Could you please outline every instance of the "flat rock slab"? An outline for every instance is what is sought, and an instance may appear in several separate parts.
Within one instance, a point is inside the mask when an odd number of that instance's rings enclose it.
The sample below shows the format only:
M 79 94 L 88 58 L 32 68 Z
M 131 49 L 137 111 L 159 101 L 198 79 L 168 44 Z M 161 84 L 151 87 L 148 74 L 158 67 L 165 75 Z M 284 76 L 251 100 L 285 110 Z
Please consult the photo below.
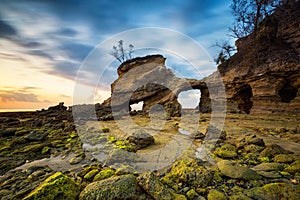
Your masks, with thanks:
M 217 163 L 217 165 L 222 174 L 228 177 L 236 179 L 251 180 L 261 179 L 260 175 L 253 170 L 246 167 L 240 166 L 236 166 L 234 163 L 227 160 L 222 160 Z

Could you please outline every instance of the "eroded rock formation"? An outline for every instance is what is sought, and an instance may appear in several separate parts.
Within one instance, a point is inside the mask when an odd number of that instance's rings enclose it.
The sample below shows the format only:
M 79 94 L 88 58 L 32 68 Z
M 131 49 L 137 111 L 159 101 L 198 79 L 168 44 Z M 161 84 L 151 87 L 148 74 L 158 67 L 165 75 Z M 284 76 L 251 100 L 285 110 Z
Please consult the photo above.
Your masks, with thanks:
M 247 113 L 279 113 L 286 112 L 292 114 L 300 113 L 300 93 L 299 91 L 300 83 L 300 3 L 296 1 L 285 8 L 278 9 L 274 14 L 264 20 L 260 25 L 256 34 L 251 34 L 244 38 L 237 40 L 236 44 L 238 52 L 227 62 L 222 64 L 218 68 L 222 76 L 226 91 L 228 109 L 231 111 L 241 111 Z M 215 75 L 212 75 L 205 80 L 213 83 L 210 79 Z
M 148 112 L 153 106 L 158 104 L 162 106 L 170 116 L 180 116 L 181 112 L 181 106 L 177 99 L 179 93 L 186 90 L 197 89 L 201 90 L 201 94 L 199 107 L 200 111 L 205 112 L 210 111 L 210 103 L 209 92 L 205 82 L 200 80 L 180 78 L 176 77 L 170 69 L 166 68 L 165 63 L 166 58 L 160 55 L 152 55 L 136 58 L 125 62 L 120 65 L 118 69 L 118 79 L 113 82 L 111 86 L 111 90 L 112 96 L 103 103 L 101 107 L 112 107 L 112 111 L 118 112 L 121 111 L 125 112 L 131 110 L 129 106 L 136 103 L 143 102 L 143 111 Z
M 211 111 L 213 101 L 222 96 L 220 88 L 225 86 L 227 103 L 228 112 L 260 113 L 283 113 L 296 114 L 300 113 L 300 26 L 300 1 L 292 1 L 286 6 L 276 10 L 273 14 L 262 21 L 256 32 L 249 35 L 236 41 L 237 53 L 224 63 L 218 67 L 218 71 L 207 77 L 201 80 L 179 78 L 174 75 L 172 71 L 165 66 L 165 58 L 160 55 L 154 55 L 136 58 L 125 62 L 120 65 L 117 71 L 119 76 L 111 85 L 111 90 L 112 96 L 103 103 L 97 110 L 98 116 L 110 110 L 112 106 L 114 112 L 126 112 L 130 111 L 130 105 L 143 101 L 143 111 L 148 112 L 156 104 L 162 105 L 170 116 L 181 116 L 181 106 L 177 99 L 179 93 L 183 91 L 194 89 L 199 89 L 201 93 L 200 103 L 198 108 L 202 112 L 207 112 Z M 219 73 L 221 75 L 224 85 L 220 83 Z

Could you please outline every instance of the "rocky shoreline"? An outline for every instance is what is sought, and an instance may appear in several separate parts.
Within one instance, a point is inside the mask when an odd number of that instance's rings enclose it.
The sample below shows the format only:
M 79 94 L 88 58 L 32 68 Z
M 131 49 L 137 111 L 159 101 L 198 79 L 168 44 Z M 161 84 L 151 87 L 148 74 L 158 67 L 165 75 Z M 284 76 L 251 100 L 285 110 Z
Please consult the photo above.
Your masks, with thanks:
M 214 145 L 210 152 L 215 164 L 203 161 L 189 153 L 183 155 L 173 164 L 160 170 L 139 173 L 127 166 L 115 168 L 100 162 L 84 151 L 82 142 L 72 121 L 72 114 L 62 104 L 54 108 L 41 111 L 19 114 L 0 114 L 1 137 L 0 192 L 0 199 L 121 199 L 253 199 L 300 199 L 300 157 L 299 152 L 294 152 L 275 144 L 269 144 L 255 134 L 249 133 L 244 135 L 234 136 L 228 131 L 223 131 L 222 138 L 217 141 L 205 141 L 207 145 Z M 132 137 L 128 143 L 118 138 L 112 138 L 108 133 L 112 130 L 96 130 L 90 129 L 86 131 L 99 134 L 103 140 L 106 133 L 106 146 L 124 151 L 131 151 L 136 142 Z M 194 143 L 203 144 L 203 136 L 208 133 L 204 132 L 194 138 Z M 152 141 L 139 147 L 135 152 L 156 144 Z M 299 129 L 283 130 L 299 137 Z M 117 145 L 118 141 L 122 141 L 122 145 Z

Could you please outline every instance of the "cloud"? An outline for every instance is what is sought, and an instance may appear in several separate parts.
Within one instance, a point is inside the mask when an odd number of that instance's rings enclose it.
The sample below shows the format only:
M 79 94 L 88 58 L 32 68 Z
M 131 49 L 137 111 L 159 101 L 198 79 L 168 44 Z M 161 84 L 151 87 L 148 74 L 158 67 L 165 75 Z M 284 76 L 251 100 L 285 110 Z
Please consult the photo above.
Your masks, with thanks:
M 0 91 L 0 95 L 2 102 L 17 102 L 40 102 L 37 95 L 32 93 L 24 93 L 17 91 Z
M 38 99 L 38 95 L 34 93 L 35 91 L 41 89 L 37 87 L 27 86 L 25 86 L 20 88 L 9 87 L 5 87 L 6 90 L 0 90 L 0 95 L 1 101 L 5 103 L 8 102 L 42 102 Z
M 15 0 L 3 0 L 0 4 L 0 37 L 10 42 L 14 42 L 14 47 L 4 48 L 0 49 L 0 56 L 12 60 L 17 57 L 28 60 L 30 56 L 36 57 L 40 62 L 36 67 L 41 72 L 74 80 L 81 64 L 84 59 L 97 44 L 112 35 L 133 28 L 139 28 L 151 26 L 169 28 L 180 31 L 188 35 L 197 40 L 197 42 L 205 44 L 205 48 L 208 48 L 208 40 L 217 40 L 227 29 L 226 25 L 230 19 L 227 8 L 229 3 L 226 1 L 208 0 L 189 0 L 185 1 L 177 0 L 171 0 L 162 2 L 158 1 L 142 1 L 138 0 L 126 1 L 119 0 L 113 1 L 106 1 L 92 0 L 87 3 L 80 0 L 64 0 L 58 1 L 46 0 L 42 1 L 36 0 L 19 1 Z M 93 62 L 81 76 L 78 80 L 86 84 L 95 85 L 101 74 L 96 73 L 105 69 L 105 72 L 102 77 L 102 81 L 109 86 L 112 81 L 116 78 L 116 64 L 110 67 L 102 65 L 101 59 L 95 58 Z M 144 35 L 135 35 L 130 38 L 123 38 L 128 44 L 133 43 L 137 48 L 154 44 L 156 35 L 150 35 L 152 36 L 146 39 Z M 186 65 L 176 64 L 173 61 L 175 67 L 181 68 L 184 75 L 193 75 L 193 71 L 185 69 Z M 163 49 L 172 46 L 167 39 L 165 42 L 159 44 Z M 177 41 L 176 46 L 179 42 L 181 48 L 185 48 L 184 43 Z M 197 52 L 190 52 L 196 59 L 197 57 Z M 213 48 L 210 52 L 215 52 Z M 109 49 L 110 47 L 115 44 L 110 44 Z M 104 89 L 108 86 L 102 86 Z M 108 54 L 109 50 L 104 53 Z
M 12 36 L 13 36 L 17 35 L 17 30 L 12 26 L 5 21 L 4 22 L 1 18 L 0 20 L 0 37 L 4 37 L 9 38 Z

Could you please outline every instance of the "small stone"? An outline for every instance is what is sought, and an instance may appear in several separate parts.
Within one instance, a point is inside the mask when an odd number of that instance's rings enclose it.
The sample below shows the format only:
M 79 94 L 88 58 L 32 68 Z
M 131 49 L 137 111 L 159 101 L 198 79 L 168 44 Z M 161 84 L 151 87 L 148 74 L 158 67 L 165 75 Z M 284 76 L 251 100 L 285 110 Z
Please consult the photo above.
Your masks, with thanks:
M 83 178 L 86 180 L 92 180 L 94 177 L 99 171 L 98 169 L 94 169 L 92 170 L 86 174 Z
M 263 147 L 265 147 L 265 143 L 264 143 L 263 139 L 257 137 L 256 135 L 252 134 L 250 135 L 248 135 L 240 137 L 236 140 L 237 146 L 239 148 L 243 148 L 244 146 L 251 145 L 255 145 Z
M 197 132 L 194 137 L 194 139 L 203 140 L 205 138 L 205 134 L 201 133 L 203 132 L 198 131 Z
M 262 151 L 263 151 L 264 147 L 252 144 L 248 145 L 247 144 L 244 148 L 246 152 L 258 152 L 258 153 Z
M 186 194 L 186 195 L 188 198 L 189 199 L 193 199 L 198 196 L 200 195 L 193 189 L 190 189 Z
M 226 132 L 223 130 L 221 130 L 214 126 L 210 125 L 207 129 L 205 134 L 207 139 L 210 140 L 218 139 L 222 140 L 226 140 Z
M 47 135 L 47 132 L 44 132 L 39 130 L 36 130 L 32 131 L 27 135 L 24 137 L 26 140 L 33 141 L 41 141 L 45 139 Z
M 281 176 L 278 172 L 272 171 L 258 171 L 258 174 L 264 177 L 269 178 L 281 178 Z
M 145 131 L 141 129 L 141 130 L 136 131 L 133 135 L 129 136 L 127 139 L 130 143 L 134 143 L 136 146 L 137 150 L 144 148 L 153 144 L 154 144 L 154 137 Z
M 76 157 L 71 158 L 69 162 L 72 166 L 73 165 L 80 163 L 84 158 L 85 157 L 80 157 L 82 156 L 78 157 L 74 156 Z
M 283 170 L 284 166 L 283 164 L 279 163 L 262 163 L 258 165 L 257 165 L 252 168 L 253 169 L 256 171 L 279 171 Z
M 101 129 L 103 133 L 107 133 L 111 130 L 108 128 L 103 128 Z
M 50 152 L 50 148 L 47 146 L 43 147 L 41 154 L 42 153 L 44 155 L 49 153 Z

